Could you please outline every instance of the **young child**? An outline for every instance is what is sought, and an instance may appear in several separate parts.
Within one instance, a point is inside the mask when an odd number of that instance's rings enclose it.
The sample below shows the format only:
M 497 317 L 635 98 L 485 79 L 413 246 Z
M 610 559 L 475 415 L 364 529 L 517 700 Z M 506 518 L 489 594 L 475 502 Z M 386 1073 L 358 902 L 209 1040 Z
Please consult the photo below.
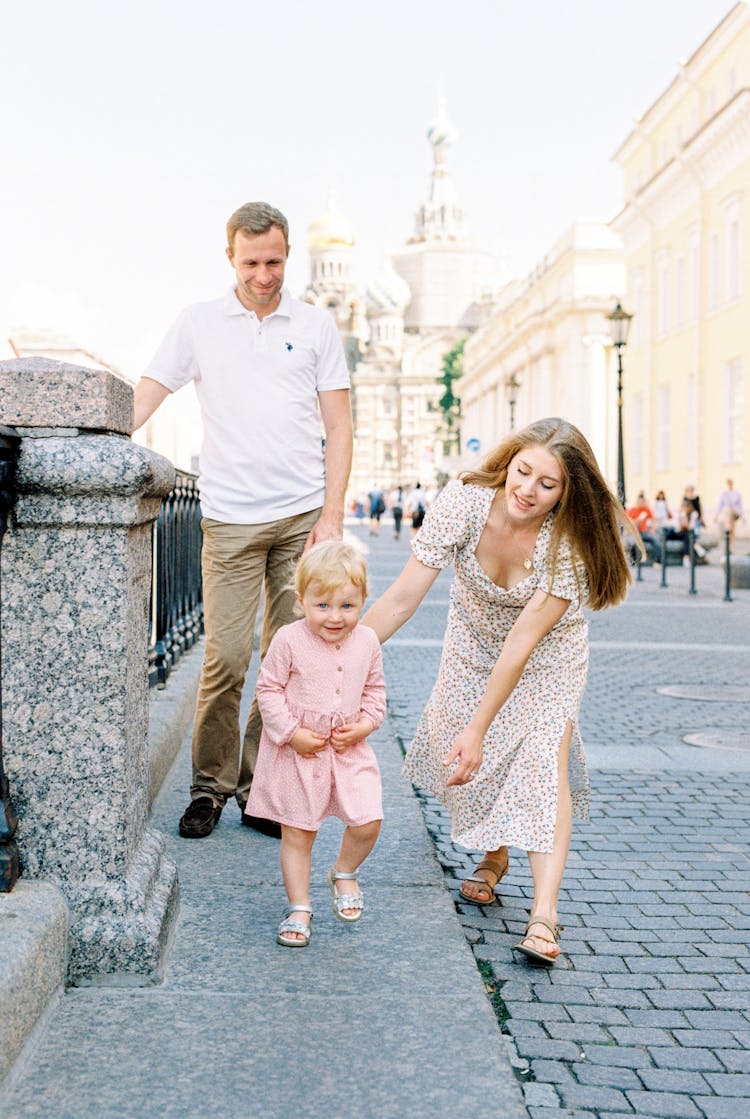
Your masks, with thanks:
M 293 948 L 310 944 L 312 911 L 309 898 L 312 848 L 322 820 L 335 815 L 346 825 L 338 857 L 327 875 L 335 915 L 342 921 L 355 922 L 362 917 L 364 897 L 357 887 L 357 870 L 376 844 L 382 818 L 382 794 L 379 767 L 366 737 L 379 727 L 385 715 L 385 692 L 380 645 L 373 630 L 357 625 L 368 591 L 365 559 L 356 549 L 337 540 L 317 544 L 302 556 L 296 568 L 295 590 L 304 618 L 281 628 L 272 640 L 259 672 L 256 694 L 264 725 L 247 809 L 248 813 L 281 822 L 281 868 L 289 906 L 278 930 L 277 943 Z

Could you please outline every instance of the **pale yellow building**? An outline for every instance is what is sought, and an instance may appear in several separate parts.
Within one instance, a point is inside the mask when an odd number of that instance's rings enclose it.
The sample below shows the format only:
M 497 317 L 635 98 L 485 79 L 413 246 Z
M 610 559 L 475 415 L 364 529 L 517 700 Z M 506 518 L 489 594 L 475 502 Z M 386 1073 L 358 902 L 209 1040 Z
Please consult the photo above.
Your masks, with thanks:
M 578 425 L 588 438 L 614 489 L 616 484 L 616 387 L 613 356 L 607 318 L 624 291 L 625 273 L 619 237 L 601 223 L 578 222 L 566 231 L 527 278 L 510 283 L 500 294 L 493 316 L 465 343 L 464 372 L 458 385 L 462 408 L 463 461 L 468 467 L 481 459 L 512 430 L 544 416 L 561 416 Z
M 739 2 L 682 66 L 673 81 L 637 123 L 613 157 L 623 170 L 625 204 L 610 225 L 622 237 L 627 269 L 626 308 L 635 314 L 624 355 L 625 455 L 628 495 L 642 488 L 651 499 L 662 488 L 674 509 L 687 483 L 697 485 L 709 527 L 718 495 L 729 476 L 746 499 L 750 498 L 750 414 L 745 404 L 750 363 L 750 8 Z

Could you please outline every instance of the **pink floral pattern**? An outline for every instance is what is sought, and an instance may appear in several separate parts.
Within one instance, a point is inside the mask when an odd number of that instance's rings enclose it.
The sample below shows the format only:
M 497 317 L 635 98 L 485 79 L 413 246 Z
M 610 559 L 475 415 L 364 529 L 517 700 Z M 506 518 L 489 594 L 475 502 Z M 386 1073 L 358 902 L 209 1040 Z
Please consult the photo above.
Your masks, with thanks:
M 455 566 L 447 625 L 438 678 L 407 754 L 403 772 L 413 783 L 440 799 L 450 811 L 453 841 L 471 849 L 492 850 L 503 844 L 545 853 L 552 850 L 557 803 L 557 754 L 569 719 L 573 727 L 569 771 L 574 815 L 588 818 L 589 788 L 578 716 L 588 669 L 588 627 L 581 608 L 589 590 L 584 566 L 574 559 L 568 541 L 562 541 L 551 586 L 548 566 L 553 514 L 549 514 L 538 532 L 531 574 L 510 589 L 497 586 L 484 572 L 474 554 L 497 490 L 458 481 L 447 484 L 431 507 L 412 546 L 415 557 L 429 567 Z M 537 588 L 542 588 L 571 603 L 563 617 L 535 648 L 518 683 L 485 736 L 483 762 L 478 776 L 468 785 L 447 788 L 443 761 L 453 741 L 475 711 L 509 630 Z

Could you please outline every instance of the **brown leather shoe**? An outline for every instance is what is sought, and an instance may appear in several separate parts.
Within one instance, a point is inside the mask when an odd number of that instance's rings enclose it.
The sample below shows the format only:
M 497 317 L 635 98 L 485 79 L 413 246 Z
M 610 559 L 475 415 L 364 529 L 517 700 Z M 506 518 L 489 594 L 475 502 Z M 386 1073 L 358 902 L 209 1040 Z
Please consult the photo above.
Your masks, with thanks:
M 281 825 L 276 821 L 270 820 L 263 818 L 257 817 L 243 813 L 241 819 L 244 826 L 250 827 L 259 832 L 272 838 L 281 839 Z
M 215 804 L 209 796 L 203 796 L 192 800 L 179 822 L 179 834 L 185 838 L 203 838 L 211 834 L 221 815 L 223 806 Z

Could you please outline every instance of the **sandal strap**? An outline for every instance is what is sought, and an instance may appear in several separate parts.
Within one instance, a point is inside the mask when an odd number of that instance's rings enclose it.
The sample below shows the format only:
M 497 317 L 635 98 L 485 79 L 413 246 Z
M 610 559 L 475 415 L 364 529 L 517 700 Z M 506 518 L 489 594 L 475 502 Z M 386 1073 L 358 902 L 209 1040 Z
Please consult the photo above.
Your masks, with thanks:
M 278 931 L 281 934 L 287 932 L 293 932 L 301 934 L 307 937 L 311 931 L 310 927 L 299 921 L 288 918 L 280 923 Z
M 286 915 L 288 916 L 295 912 L 307 912 L 312 918 L 313 910 L 309 905 L 304 905 L 298 904 L 296 905 L 291 905 L 286 908 Z
M 347 909 L 351 908 L 356 909 L 362 909 L 364 906 L 364 896 L 361 892 L 354 894 L 337 894 L 335 900 L 339 910 Z
M 334 881 L 341 880 L 356 880 L 358 877 L 358 872 L 341 872 L 332 868 L 332 877 Z
M 509 861 L 507 858 L 504 862 L 498 860 L 484 859 L 476 868 L 476 870 L 489 870 L 500 878 L 507 872 Z
M 472 882 L 482 886 L 489 890 L 495 888 L 484 878 L 474 875 L 464 877 L 463 882 Z
M 558 942 L 559 935 L 562 930 L 562 926 L 554 925 L 548 920 L 542 917 L 534 917 L 527 922 L 525 933 L 526 933 L 525 940 L 529 935 L 529 929 L 535 925 L 542 925 L 551 933 L 554 944 Z M 547 940 L 549 938 L 541 937 L 538 939 Z M 538 934 L 531 934 L 532 937 Z

